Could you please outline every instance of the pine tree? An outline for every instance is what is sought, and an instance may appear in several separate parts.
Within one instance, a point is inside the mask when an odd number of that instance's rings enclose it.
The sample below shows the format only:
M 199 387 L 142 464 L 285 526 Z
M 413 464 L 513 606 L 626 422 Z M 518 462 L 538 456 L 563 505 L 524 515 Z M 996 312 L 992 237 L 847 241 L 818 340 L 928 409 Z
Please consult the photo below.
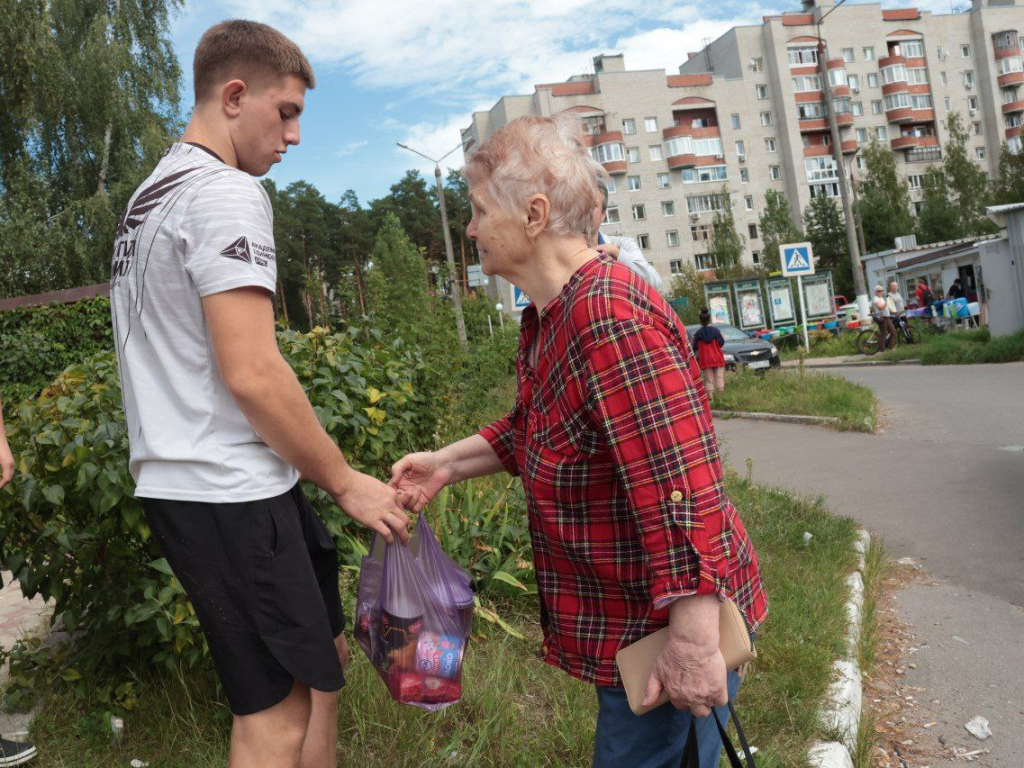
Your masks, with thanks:
M 426 262 L 423 256 L 406 235 L 397 216 L 389 211 L 383 215 L 371 256 L 371 265 L 367 272 L 366 283 L 368 310 L 372 311 L 378 319 L 377 327 L 388 328 L 400 336 L 409 336 L 413 328 L 421 324 L 429 309 Z
M 788 200 L 776 190 L 769 190 L 765 197 L 766 205 L 759 218 L 762 240 L 764 247 L 762 254 L 762 268 L 769 272 L 778 270 L 781 266 L 779 252 L 780 245 L 803 241 L 804 235 L 793 221 Z
M 861 151 L 866 163 L 867 176 L 859 185 L 859 210 L 863 227 L 866 250 L 870 253 L 895 248 L 895 238 L 914 232 L 914 222 L 911 212 L 911 203 L 908 182 L 898 174 L 896 160 L 891 150 L 876 140 Z

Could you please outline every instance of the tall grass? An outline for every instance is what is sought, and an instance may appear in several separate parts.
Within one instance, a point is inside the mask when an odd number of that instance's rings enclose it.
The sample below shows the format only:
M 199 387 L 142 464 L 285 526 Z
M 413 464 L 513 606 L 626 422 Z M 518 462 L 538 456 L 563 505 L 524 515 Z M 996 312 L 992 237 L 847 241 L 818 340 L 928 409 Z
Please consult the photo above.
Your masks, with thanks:
M 930 335 L 924 337 L 921 345 L 902 345 L 891 351 L 877 355 L 878 359 L 900 360 L 916 359 L 925 365 L 945 365 L 1016 362 L 1024 360 L 1024 330 L 992 339 L 988 328 Z

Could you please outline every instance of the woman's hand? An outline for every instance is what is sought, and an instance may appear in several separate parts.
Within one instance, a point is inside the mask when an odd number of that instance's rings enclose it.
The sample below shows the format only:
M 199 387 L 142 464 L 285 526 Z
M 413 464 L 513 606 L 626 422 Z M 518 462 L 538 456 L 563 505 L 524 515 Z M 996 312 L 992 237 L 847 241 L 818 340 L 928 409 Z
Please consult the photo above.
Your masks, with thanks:
M 656 702 L 663 690 L 668 692 L 671 703 L 678 709 L 689 712 L 695 717 L 709 717 L 712 708 L 726 704 L 728 700 L 727 671 L 721 650 L 698 647 L 670 638 L 655 665 L 648 683 L 644 705 L 648 706 Z
M 594 249 L 600 253 L 605 254 L 613 258 L 617 259 L 620 252 L 619 246 L 611 243 L 602 243 L 595 246 Z
M 0 489 L 6 485 L 13 479 L 14 469 L 14 459 L 6 438 L 2 431 L 2 426 L 0 426 Z M 0 425 L 2 425 L 2 420 L 0 420 Z
M 453 475 L 450 463 L 446 459 L 443 451 L 411 453 L 393 465 L 390 485 L 401 492 L 399 499 L 408 510 L 418 514 L 444 486 L 451 482 Z

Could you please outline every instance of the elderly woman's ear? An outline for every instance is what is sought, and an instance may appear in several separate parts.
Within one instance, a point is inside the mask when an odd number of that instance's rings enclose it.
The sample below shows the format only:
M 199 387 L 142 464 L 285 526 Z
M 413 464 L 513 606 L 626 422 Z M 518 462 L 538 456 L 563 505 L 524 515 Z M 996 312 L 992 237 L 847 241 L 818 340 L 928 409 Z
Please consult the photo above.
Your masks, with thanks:
M 535 240 L 547 229 L 551 213 L 551 202 L 545 194 L 534 194 L 527 199 L 525 211 L 525 232 L 528 238 Z

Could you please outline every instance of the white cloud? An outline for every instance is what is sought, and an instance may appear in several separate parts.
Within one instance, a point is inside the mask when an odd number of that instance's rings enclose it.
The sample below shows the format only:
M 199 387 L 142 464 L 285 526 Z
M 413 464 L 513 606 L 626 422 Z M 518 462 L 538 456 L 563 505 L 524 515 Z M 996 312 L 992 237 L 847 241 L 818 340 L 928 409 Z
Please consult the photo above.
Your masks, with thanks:
M 452 168 L 461 168 L 464 163 L 463 153 L 461 147 L 461 131 L 468 123 L 467 117 L 460 113 L 443 122 L 439 123 L 424 122 L 407 127 L 402 143 L 432 158 L 438 158 L 457 147 L 441 164 L 443 173 Z M 434 164 L 406 150 L 396 146 L 395 150 L 405 167 L 416 168 L 429 180 L 433 179 Z
M 363 147 L 368 145 L 368 140 L 359 140 L 357 141 L 352 141 L 345 144 L 338 149 L 335 154 L 338 156 L 347 156 L 353 154 Z

